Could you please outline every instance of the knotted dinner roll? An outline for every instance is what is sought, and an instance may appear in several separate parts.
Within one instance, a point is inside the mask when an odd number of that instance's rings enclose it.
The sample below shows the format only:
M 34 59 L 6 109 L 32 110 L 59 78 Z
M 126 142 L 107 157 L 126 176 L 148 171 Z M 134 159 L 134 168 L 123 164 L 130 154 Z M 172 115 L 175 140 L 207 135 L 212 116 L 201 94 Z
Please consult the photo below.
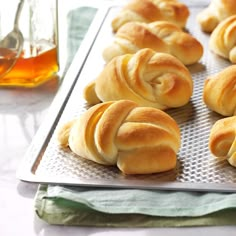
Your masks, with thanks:
M 175 24 L 181 28 L 184 28 L 190 13 L 188 7 L 184 4 L 176 0 L 134 0 L 125 5 L 124 7 L 112 21 L 112 26 L 114 33 L 123 25 L 128 22 L 134 21 L 141 22 L 149 23 L 162 20 L 169 21 Z
M 217 157 L 221 159 L 227 159 L 230 164 L 235 167 L 236 167 L 236 116 L 232 116 L 234 117 L 229 117 L 218 120 L 213 126 L 210 133 L 209 142 L 209 147 L 212 154 Z
M 210 37 L 209 44 L 210 50 L 216 54 L 224 58 L 229 59 L 232 63 L 236 63 L 236 15 L 235 15 L 226 19 L 219 24 L 212 33 Z
M 63 146 L 68 145 L 73 152 L 83 158 L 105 165 L 117 165 L 120 170 L 126 174 L 147 174 L 167 171 L 175 168 L 177 160 L 177 153 L 180 147 L 180 131 L 178 126 L 174 119 L 164 112 L 158 109 L 147 107 L 140 107 L 134 102 L 126 100 L 121 100 L 97 104 L 89 109 L 77 119 L 62 126 L 58 132 L 58 140 Z
M 235 0 L 211 0 L 211 2 L 208 7 L 201 11 L 197 16 L 197 20 L 200 25 L 201 29 L 206 32 L 211 33 L 216 27 L 219 23 L 228 17 L 236 14 L 236 4 Z
M 182 31 L 179 27 L 172 23 L 165 21 L 159 21 L 148 24 L 146 23 L 135 22 L 131 22 L 127 23 L 120 28 L 115 35 L 113 43 L 109 46 L 104 49 L 103 53 L 103 57 L 106 62 L 109 62 L 114 57 L 129 53 L 133 54 L 139 50 L 145 48 L 150 48 L 158 52 L 163 52 L 171 54 L 176 57 L 182 62 L 186 65 L 194 64 L 199 61 L 203 54 L 203 48 L 200 42 L 195 38 L 189 34 Z
M 203 99 L 206 105 L 212 110 L 224 116 L 229 116 L 236 115 L 236 65 L 233 65 L 228 67 L 216 74 L 208 77 L 205 81 L 203 91 Z
M 166 53 L 156 53 L 155 51 L 146 48 L 139 51 L 135 54 L 126 54 L 115 58 L 107 64 L 97 78 L 85 87 L 84 92 L 84 97 L 90 105 L 100 102 L 125 99 L 131 100 L 142 106 L 154 107 L 163 110 L 169 108 L 173 108 L 182 106 L 188 103 L 191 97 L 193 90 L 193 83 L 191 75 L 187 68 L 176 58 Z

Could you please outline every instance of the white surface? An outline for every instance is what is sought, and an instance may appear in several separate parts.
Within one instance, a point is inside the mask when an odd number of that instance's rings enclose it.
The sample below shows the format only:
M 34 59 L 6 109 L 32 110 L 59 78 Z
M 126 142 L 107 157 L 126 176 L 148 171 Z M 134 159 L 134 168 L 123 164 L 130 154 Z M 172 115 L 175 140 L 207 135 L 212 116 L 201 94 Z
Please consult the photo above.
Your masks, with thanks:
M 129 228 L 125 229 L 103 228 L 92 228 L 75 227 L 55 226 L 49 225 L 41 220 L 35 215 L 34 208 L 34 197 L 37 190 L 37 185 L 21 182 L 16 179 L 15 174 L 17 168 L 23 156 L 41 123 L 46 117 L 48 109 L 58 89 L 58 85 L 56 81 L 51 81 L 40 88 L 27 90 L 21 89 L 0 89 L 0 236 L 12 236 L 19 235 L 26 236 L 45 235 L 43 236 L 86 235 L 100 236 L 107 235 L 135 235 L 139 236 L 148 235 L 163 235 L 167 236 L 172 235 L 192 235 L 215 235 L 213 236 L 224 235 L 230 236 L 236 234 L 236 227 L 208 227 L 186 228 L 159 228 L 139 229 Z M 72 8 L 81 1 L 74 1 L 70 0 Z M 96 1 L 98 4 L 100 1 Z

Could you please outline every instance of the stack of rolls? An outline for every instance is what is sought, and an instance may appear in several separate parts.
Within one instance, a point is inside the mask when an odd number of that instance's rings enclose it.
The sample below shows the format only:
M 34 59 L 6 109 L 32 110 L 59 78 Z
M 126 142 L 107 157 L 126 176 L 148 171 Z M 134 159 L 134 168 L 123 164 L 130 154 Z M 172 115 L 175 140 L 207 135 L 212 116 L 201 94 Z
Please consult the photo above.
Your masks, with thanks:
M 59 130 L 58 139 L 61 146 L 67 147 L 78 156 L 106 166 L 116 165 L 123 174 L 152 174 L 172 170 L 176 167 L 178 152 L 181 146 L 181 136 L 178 123 L 164 111 L 170 108 L 176 109 L 187 104 L 191 99 L 193 92 L 193 81 L 188 66 L 199 62 L 204 52 L 202 44 L 194 37 L 186 31 L 186 25 L 190 12 L 187 6 L 176 0 L 133 0 L 126 5 L 111 22 L 111 28 L 114 34 L 114 41 L 104 49 L 102 55 L 106 64 L 95 79 L 84 87 L 84 98 L 91 107 L 79 117 L 64 124 Z M 203 91 L 203 100 L 208 108 L 221 114 L 227 116 L 235 115 L 236 106 L 235 91 L 236 66 L 206 79 Z M 209 141 L 209 148 L 214 155 L 228 159 L 231 165 L 235 165 L 235 119 L 231 117 L 230 121 L 220 121 L 212 128 Z M 205 31 L 213 31 L 210 41 L 210 49 L 218 53 L 234 62 L 234 45 L 236 33 L 232 33 L 235 23 L 227 29 L 221 29 L 223 16 L 213 22 L 211 17 L 211 30 L 202 28 Z M 213 1 L 209 9 L 214 9 L 217 4 L 219 12 L 219 1 Z M 198 20 L 202 27 L 204 15 L 199 15 Z M 220 39 L 227 40 L 228 44 L 222 43 Z M 220 45 L 224 50 L 216 49 Z M 225 127 L 225 132 L 221 132 L 222 127 Z
M 58 139 L 61 146 L 67 147 L 78 156 L 103 165 L 116 165 L 123 174 L 149 174 L 172 170 L 176 167 L 178 151 L 181 145 L 180 129 L 176 121 L 163 110 L 171 108 L 177 108 L 185 105 L 190 101 L 193 91 L 193 83 L 191 74 L 186 66 L 198 62 L 203 54 L 203 47 L 197 39 L 184 31 L 189 14 L 187 6 L 176 0 L 145 0 L 141 1 L 133 0 L 125 6 L 112 22 L 112 29 L 114 33 L 115 41 L 111 46 L 104 49 L 103 55 L 106 65 L 94 81 L 90 82 L 84 89 L 84 96 L 87 102 L 91 107 L 79 117 L 64 124 L 58 132 Z
M 203 93 L 203 100 L 208 109 L 221 115 L 221 117 L 211 128 L 209 139 L 209 148 L 211 153 L 220 160 L 225 159 L 232 165 L 236 167 L 236 151 L 235 147 L 236 119 L 236 65 L 230 65 L 225 68 L 212 75 L 209 75 L 204 82 Z M 209 50 L 218 56 L 234 64 L 236 63 L 236 5 L 234 0 L 212 0 L 208 7 L 198 14 L 197 19 L 203 31 L 210 33 L 209 38 Z
M 203 99 L 208 108 L 213 111 L 218 113 L 224 117 L 216 122 L 211 129 L 209 140 L 209 146 L 211 153 L 215 156 L 220 159 L 227 159 L 231 165 L 236 167 L 236 116 L 236 65 L 232 65 L 213 75 L 209 76 L 205 81 L 203 93 Z

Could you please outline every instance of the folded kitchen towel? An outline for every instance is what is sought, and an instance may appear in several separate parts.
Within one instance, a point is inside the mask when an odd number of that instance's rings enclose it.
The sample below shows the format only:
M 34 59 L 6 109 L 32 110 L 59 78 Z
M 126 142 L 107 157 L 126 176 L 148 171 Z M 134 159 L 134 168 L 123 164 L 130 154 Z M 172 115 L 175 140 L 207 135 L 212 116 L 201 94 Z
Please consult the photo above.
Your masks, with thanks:
M 97 11 L 97 9 L 92 7 L 88 7 L 84 6 L 86 7 L 81 7 L 74 10 L 72 10 L 68 13 L 67 20 L 68 25 L 67 44 L 67 48 L 68 56 L 65 71 L 66 72 L 72 61 L 76 52 L 77 52 L 78 48 L 82 41 Z
M 174 227 L 187 226 L 236 225 L 236 193 L 211 193 L 189 192 L 164 191 L 133 189 L 92 188 L 46 185 L 40 185 L 35 198 L 35 209 L 38 216 L 42 219 L 50 224 L 70 225 L 91 226 L 134 227 L 159 227 L 176 226 Z M 84 7 L 71 11 L 68 16 L 69 30 L 68 47 L 70 53 L 69 57 L 71 61 L 73 57 L 96 12 L 96 8 Z
M 50 224 L 89 226 L 118 227 L 165 227 L 169 226 L 173 227 L 188 226 L 236 225 L 236 193 L 211 193 L 189 192 L 161 191 L 152 190 L 130 189 L 91 188 L 40 185 L 35 200 L 35 208 L 38 216 Z

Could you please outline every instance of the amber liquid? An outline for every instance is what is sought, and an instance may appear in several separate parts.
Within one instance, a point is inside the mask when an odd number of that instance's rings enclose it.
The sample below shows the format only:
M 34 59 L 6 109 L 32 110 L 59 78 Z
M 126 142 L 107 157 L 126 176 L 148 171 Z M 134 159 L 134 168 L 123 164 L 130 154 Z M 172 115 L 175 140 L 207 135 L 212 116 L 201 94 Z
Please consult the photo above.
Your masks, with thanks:
M 57 47 L 50 47 L 43 45 L 35 47 L 29 46 L 24 48 L 20 56 L 17 60 L 14 66 L 6 75 L 1 77 L 1 73 L 4 69 L 4 65 L 11 62 L 9 58 L 1 56 L 0 59 L 0 86 L 12 86 L 31 87 L 35 87 L 47 81 L 52 78 L 59 69 L 57 53 Z M 6 54 L 3 48 L 0 48 L 0 55 Z

